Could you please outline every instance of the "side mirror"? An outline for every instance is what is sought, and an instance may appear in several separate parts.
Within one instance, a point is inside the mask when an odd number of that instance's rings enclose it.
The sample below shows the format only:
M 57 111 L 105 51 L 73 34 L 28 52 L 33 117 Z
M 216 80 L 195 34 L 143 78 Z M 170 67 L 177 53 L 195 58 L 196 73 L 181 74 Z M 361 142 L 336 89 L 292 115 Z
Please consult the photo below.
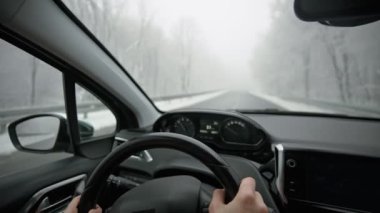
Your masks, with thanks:
M 28 152 L 45 153 L 64 151 L 68 150 L 70 145 L 65 118 L 61 116 L 53 114 L 39 114 L 25 117 L 10 124 L 8 128 L 9 135 L 12 142 L 15 147 L 19 150 Z

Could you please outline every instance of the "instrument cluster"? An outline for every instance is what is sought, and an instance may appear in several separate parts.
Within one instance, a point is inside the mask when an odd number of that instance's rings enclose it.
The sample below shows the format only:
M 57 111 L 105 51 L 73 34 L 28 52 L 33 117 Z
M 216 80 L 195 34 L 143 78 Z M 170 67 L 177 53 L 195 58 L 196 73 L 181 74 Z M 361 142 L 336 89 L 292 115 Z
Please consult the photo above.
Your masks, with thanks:
M 161 118 L 158 119 L 154 125 L 153 130 L 157 132 L 170 132 L 185 135 L 196 139 L 203 142 L 212 147 L 215 147 L 223 149 L 234 149 L 238 150 L 240 149 L 255 150 L 259 149 L 264 145 L 267 138 L 265 132 L 257 123 L 241 114 L 237 113 L 229 112 L 201 111 L 182 111 L 178 112 L 172 112 L 164 114 Z

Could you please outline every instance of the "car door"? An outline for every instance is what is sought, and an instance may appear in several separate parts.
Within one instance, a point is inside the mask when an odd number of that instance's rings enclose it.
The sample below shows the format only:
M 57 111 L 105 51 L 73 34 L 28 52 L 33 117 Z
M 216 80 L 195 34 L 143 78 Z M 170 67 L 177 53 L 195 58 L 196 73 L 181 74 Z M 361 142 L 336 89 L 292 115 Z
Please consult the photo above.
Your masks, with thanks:
M 97 97 L 80 85 L 77 79 L 68 73 L 63 72 L 16 46 L 0 38 L 0 146 L 0 190 L 3 194 L 0 203 L 0 212 L 57 212 L 63 209 L 71 199 L 79 183 L 85 179 L 101 159 L 105 155 L 111 150 L 115 133 L 117 128 L 117 122 L 113 112 Z M 8 132 L 9 124 L 27 116 L 38 116 L 41 115 L 55 115 L 63 118 L 68 131 L 66 139 L 63 143 L 67 149 L 60 151 L 37 151 L 29 152 L 13 146 Z M 28 140 L 36 135 L 29 134 L 22 139 Z

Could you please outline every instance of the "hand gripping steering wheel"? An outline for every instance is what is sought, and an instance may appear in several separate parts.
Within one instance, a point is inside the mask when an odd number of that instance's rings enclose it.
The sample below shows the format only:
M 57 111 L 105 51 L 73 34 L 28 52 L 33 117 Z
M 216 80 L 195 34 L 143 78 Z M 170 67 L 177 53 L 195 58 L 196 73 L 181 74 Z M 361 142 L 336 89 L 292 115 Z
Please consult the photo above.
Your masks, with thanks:
M 130 156 L 144 150 L 156 148 L 167 148 L 181 151 L 190 155 L 197 159 L 211 170 L 225 190 L 226 198 L 226 202 L 231 201 L 237 193 L 239 185 L 239 179 L 236 174 L 228 164 L 214 151 L 206 145 L 195 139 L 182 135 L 171 133 L 152 133 L 131 140 L 119 146 L 103 159 L 90 176 L 83 191 L 80 202 L 78 206 L 79 213 L 88 213 L 89 210 L 95 207 L 101 191 L 113 169 Z M 110 212 L 177 212 L 190 213 L 201 212 L 207 209 L 208 204 L 202 197 L 202 183 L 194 177 L 188 176 L 174 176 L 150 180 L 130 190 L 116 200 Z

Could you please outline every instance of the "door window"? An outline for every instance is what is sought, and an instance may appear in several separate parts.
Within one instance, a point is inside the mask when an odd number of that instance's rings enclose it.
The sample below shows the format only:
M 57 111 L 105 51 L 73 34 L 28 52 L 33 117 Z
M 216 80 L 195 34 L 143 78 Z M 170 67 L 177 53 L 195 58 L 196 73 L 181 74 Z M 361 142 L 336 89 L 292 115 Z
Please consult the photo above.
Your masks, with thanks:
M 76 87 L 76 98 L 79 127 L 80 136 L 81 142 L 86 142 L 98 138 L 100 138 L 112 135 L 115 133 L 117 124 L 116 119 L 113 113 L 96 97 L 84 88 L 77 84 Z
M 42 155 L 17 151 L 10 141 L 7 128 L 10 123 L 25 116 L 46 113 L 58 114 L 66 118 L 62 73 L 55 68 L 5 41 L 0 39 L 0 176 L 16 171 L 34 167 L 60 159 L 64 158 L 71 155 L 67 153 L 57 153 Z

